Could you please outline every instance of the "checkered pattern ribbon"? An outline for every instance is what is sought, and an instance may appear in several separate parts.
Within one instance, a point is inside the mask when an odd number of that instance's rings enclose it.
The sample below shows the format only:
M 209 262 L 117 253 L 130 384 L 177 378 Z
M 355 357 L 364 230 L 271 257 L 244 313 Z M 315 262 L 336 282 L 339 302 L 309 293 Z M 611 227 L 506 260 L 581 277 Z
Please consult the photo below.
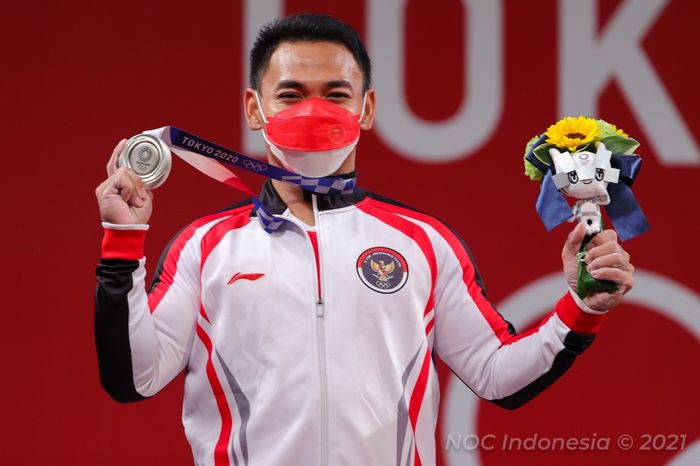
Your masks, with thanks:
M 327 177 L 323 178 L 311 178 L 298 175 L 292 175 L 290 176 L 283 176 L 281 180 L 282 181 L 297 185 L 303 189 L 319 194 L 350 194 L 354 192 L 356 182 L 356 178 L 352 178 L 348 179 Z
M 233 166 L 254 173 L 295 185 L 307 191 L 318 194 L 350 194 L 354 192 L 356 185 L 356 178 L 329 177 L 317 178 L 306 177 L 252 158 L 205 140 L 190 133 L 174 127 L 167 126 L 143 133 L 160 138 L 168 145 L 173 153 L 198 170 L 217 180 L 246 193 L 252 198 L 256 214 L 265 231 L 271 233 L 278 229 L 284 222 L 284 218 L 272 214 L 268 209 L 244 182 L 222 164 Z

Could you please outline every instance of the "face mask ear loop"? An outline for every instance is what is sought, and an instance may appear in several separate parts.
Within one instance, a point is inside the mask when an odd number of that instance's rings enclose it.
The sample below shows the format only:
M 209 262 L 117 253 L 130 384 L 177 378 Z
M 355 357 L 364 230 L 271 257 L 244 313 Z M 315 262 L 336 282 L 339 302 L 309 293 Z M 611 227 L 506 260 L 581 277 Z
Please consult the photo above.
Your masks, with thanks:
M 362 108 L 360 116 L 358 120 L 358 123 L 361 123 L 364 117 L 365 111 L 365 106 L 368 92 L 365 92 L 363 98 L 362 104 Z
M 254 93 L 257 105 L 260 113 L 262 117 L 264 123 L 267 124 L 268 122 L 264 114 L 260 100 L 258 92 L 257 93 L 257 89 Z

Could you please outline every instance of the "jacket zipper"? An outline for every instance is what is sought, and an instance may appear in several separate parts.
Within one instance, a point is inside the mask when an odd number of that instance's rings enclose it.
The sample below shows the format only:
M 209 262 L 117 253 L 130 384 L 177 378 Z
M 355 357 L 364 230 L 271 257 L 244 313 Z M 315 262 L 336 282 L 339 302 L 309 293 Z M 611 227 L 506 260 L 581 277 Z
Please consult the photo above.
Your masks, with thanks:
M 325 308 L 323 298 L 323 292 L 325 288 L 323 284 L 322 262 L 320 242 L 320 234 L 319 217 L 317 205 L 317 196 L 312 193 L 312 205 L 314 214 L 316 231 L 316 247 L 314 253 L 318 255 L 317 259 L 316 302 L 317 348 L 320 380 L 321 414 L 321 465 L 328 465 L 328 398 L 327 373 L 325 347 Z

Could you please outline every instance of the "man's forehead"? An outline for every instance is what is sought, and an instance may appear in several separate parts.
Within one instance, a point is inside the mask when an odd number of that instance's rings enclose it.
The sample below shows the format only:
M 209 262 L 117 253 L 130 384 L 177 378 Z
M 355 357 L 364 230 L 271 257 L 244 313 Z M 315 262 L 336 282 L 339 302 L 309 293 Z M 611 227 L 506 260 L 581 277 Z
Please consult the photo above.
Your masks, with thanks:
M 307 85 L 318 85 L 333 81 L 344 81 L 349 83 L 354 87 L 361 86 L 363 77 L 359 66 L 350 51 L 342 45 L 332 42 L 317 42 L 299 41 L 297 42 L 283 42 L 275 50 L 263 77 L 263 83 L 274 86 L 283 81 L 290 82 L 294 81 L 303 83 Z

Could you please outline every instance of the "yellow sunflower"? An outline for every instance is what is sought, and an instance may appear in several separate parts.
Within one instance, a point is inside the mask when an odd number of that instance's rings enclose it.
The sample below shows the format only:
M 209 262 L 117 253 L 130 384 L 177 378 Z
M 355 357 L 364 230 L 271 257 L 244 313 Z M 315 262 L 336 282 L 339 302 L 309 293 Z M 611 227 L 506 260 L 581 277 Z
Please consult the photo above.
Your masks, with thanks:
M 595 119 L 580 116 L 576 118 L 572 117 L 565 117 L 547 129 L 546 134 L 548 138 L 546 142 L 561 148 L 565 148 L 573 153 L 578 147 L 586 145 L 594 139 L 599 133 L 599 129 Z

